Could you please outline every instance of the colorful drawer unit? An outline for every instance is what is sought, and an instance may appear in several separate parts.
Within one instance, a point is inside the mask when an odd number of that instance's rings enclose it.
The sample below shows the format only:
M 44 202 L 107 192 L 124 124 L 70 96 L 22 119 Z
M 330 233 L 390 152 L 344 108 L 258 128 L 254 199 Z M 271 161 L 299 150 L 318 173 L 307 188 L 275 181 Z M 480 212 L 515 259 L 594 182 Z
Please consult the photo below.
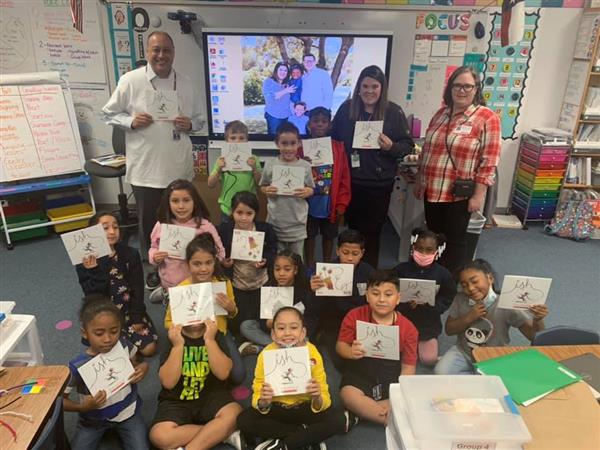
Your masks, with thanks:
M 522 220 L 523 228 L 527 228 L 527 222 L 534 221 L 549 221 L 553 217 L 563 181 L 567 170 L 572 143 L 570 137 L 536 132 L 522 134 L 513 184 L 510 211 Z

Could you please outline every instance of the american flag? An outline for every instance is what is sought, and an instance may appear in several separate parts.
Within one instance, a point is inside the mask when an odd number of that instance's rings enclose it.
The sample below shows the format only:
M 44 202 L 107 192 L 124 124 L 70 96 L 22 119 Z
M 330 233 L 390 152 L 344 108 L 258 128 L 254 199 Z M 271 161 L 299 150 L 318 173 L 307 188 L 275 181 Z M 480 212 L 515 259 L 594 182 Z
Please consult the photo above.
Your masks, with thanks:
M 514 45 L 522 40 L 524 31 L 525 11 L 525 0 L 503 0 L 502 6 L 501 27 L 501 46 Z
M 72 16 L 73 26 L 76 29 L 81 33 L 83 33 L 83 0 L 70 0 L 71 16 Z

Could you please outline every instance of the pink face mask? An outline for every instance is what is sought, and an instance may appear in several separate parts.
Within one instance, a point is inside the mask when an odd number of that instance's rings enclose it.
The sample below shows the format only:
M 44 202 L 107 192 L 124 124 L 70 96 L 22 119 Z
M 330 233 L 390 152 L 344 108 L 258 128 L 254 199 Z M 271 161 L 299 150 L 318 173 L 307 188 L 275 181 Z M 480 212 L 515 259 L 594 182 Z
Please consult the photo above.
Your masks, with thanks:
M 412 256 L 416 264 L 421 267 L 426 267 L 431 265 L 435 260 L 437 252 L 432 254 L 427 254 L 419 252 L 413 249 Z

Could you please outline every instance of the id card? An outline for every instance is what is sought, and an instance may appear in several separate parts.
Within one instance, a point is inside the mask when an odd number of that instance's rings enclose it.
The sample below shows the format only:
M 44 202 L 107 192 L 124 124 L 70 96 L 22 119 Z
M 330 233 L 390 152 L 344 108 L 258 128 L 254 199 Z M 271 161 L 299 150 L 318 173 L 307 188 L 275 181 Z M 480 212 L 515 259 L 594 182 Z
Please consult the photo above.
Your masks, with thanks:
M 353 152 L 351 156 L 351 168 L 360 168 L 360 157 L 358 153 L 359 152 Z
M 181 139 L 181 135 L 179 131 L 175 129 L 173 129 L 172 132 L 172 136 L 173 140 L 177 141 Z
M 471 134 L 472 128 L 472 127 L 473 126 L 464 124 L 455 128 L 454 132 L 457 134 L 462 135 L 467 135 Z

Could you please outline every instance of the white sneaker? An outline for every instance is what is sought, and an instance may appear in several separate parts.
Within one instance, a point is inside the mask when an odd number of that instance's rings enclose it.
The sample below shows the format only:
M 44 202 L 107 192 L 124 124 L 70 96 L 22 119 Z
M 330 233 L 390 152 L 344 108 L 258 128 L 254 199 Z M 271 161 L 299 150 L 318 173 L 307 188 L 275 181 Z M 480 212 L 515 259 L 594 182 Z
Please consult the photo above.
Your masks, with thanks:
M 236 430 L 227 437 L 223 442 L 224 443 L 232 446 L 237 450 L 243 450 L 241 434 L 239 430 Z
M 160 285 L 159 287 L 155 289 L 150 293 L 149 298 L 150 303 L 156 304 L 163 303 L 164 303 L 165 299 L 165 291 Z

